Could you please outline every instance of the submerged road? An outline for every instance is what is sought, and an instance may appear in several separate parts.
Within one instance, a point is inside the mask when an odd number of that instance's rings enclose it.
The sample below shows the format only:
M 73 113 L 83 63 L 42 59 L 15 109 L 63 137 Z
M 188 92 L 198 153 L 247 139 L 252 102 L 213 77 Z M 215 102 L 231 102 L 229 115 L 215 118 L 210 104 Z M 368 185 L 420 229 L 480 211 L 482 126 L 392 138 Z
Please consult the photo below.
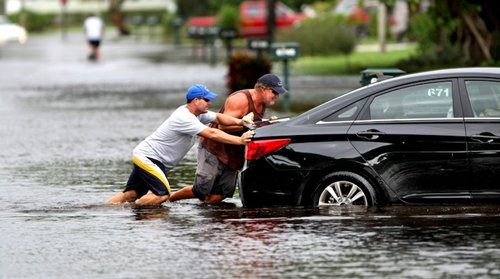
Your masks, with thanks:
M 172 46 L 156 42 L 138 42 L 109 35 L 103 44 L 103 61 L 97 64 L 86 62 L 84 34 L 70 33 L 66 41 L 61 40 L 60 34 L 30 36 L 27 45 L 0 45 L 0 278 L 259 278 L 498 278 L 500 274 L 500 206 L 488 206 L 357 208 L 243 208 L 237 194 L 220 205 L 204 204 L 191 200 L 152 206 L 105 204 L 109 198 L 123 189 L 132 168 L 131 152 L 136 145 L 158 127 L 174 109 L 185 102 L 185 90 L 194 83 L 203 83 L 215 92 L 224 94 L 225 66 L 221 63 L 213 67 L 184 59 Z M 359 77 L 291 77 L 292 101 L 306 102 L 309 98 L 316 103 L 357 86 Z M 168 177 L 174 191 L 193 183 L 196 154 L 194 147 Z M 222 98 L 211 107 L 219 109 Z M 279 115 L 286 112 L 269 110 Z M 174 55 L 169 59 L 155 59 Z

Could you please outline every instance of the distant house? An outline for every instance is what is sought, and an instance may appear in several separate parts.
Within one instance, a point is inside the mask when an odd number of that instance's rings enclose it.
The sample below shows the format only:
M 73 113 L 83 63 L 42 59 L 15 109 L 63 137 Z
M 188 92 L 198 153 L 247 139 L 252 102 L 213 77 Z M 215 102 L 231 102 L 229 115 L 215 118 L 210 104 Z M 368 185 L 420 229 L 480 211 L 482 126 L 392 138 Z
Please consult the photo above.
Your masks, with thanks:
M 63 5 L 61 0 L 4 0 L 6 3 L 6 13 L 9 14 L 18 13 L 24 4 L 24 8 L 33 12 L 43 14 L 56 14 L 61 12 Z M 121 7 L 121 11 L 142 11 L 159 10 L 175 12 L 176 7 L 175 0 L 125 0 Z M 65 11 L 68 13 L 88 13 L 95 12 L 97 13 L 107 11 L 109 7 L 109 0 L 67 0 L 65 7 Z

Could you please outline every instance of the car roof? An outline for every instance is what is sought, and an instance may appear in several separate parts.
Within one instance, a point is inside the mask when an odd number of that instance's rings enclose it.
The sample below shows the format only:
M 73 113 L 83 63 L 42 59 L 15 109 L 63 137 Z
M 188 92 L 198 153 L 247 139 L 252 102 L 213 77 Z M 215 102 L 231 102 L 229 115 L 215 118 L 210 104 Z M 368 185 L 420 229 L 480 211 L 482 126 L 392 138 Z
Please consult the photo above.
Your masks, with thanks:
M 500 78 L 500 68 L 493 68 L 495 67 L 485 68 L 478 67 L 474 68 L 458 68 L 438 70 L 424 72 L 404 75 L 377 82 L 354 90 L 316 107 L 290 120 L 290 124 L 297 124 L 309 122 L 316 122 L 322 119 L 328 114 L 349 104 L 355 101 L 369 96 L 374 93 L 409 83 L 423 81 L 430 81 L 434 79 L 470 77 L 493 77 Z
M 405 75 L 404 75 L 399 78 L 418 78 L 427 79 L 429 76 L 438 78 L 442 78 L 447 76 L 450 77 L 460 77 L 469 76 L 484 75 L 488 76 L 493 75 L 500 75 L 500 68 L 492 67 L 477 67 L 473 68 L 458 68 L 437 70 L 418 73 Z M 392 80 L 394 79 L 389 79 Z

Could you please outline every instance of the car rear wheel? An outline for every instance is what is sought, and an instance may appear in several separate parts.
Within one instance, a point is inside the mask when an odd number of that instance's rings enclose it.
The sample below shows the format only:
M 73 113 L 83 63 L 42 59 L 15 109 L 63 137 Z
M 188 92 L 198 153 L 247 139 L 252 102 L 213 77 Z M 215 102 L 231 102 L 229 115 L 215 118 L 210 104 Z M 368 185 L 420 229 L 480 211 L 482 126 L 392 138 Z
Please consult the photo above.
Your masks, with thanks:
M 326 176 L 320 181 L 319 185 L 314 194 L 313 202 L 315 206 L 346 206 L 350 205 L 366 207 L 372 206 L 378 203 L 376 192 L 375 190 L 366 179 L 359 175 L 349 172 L 337 172 Z

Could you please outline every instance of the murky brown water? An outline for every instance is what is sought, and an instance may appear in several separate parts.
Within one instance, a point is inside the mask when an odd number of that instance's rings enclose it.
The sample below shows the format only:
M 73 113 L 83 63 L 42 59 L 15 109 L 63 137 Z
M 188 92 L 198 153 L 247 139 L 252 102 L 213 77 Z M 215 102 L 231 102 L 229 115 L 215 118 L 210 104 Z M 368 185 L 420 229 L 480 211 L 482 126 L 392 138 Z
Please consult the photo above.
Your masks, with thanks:
M 221 205 L 202 204 L 194 200 L 163 204 L 159 206 L 109 205 L 104 202 L 122 189 L 132 168 L 131 153 L 135 145 L 157 128 L 184 99 L 185 89 L 195 81 L 208 84 L 220 91 L 223 87 L 224 66 L 212 68 L 203 65 L 153 64 L 118 55 L 131 53 L 136 46 L 109 42 L 108 60 L 98 65 L 87 64 L 80 54 L 86 50 L 76 37 L 65 46 L 45 47 L 43 38 L 21 50 L 10 45 L 0 49 L 0 222 L 0 278 L 334 278 L 498 278 L 500 274 L 500 206 L 404 207 L 362 209 L 348 208 L 243 208 L 237 194 Z M 192 184 L 196 163 L 196 155 L 194 147 L 179 166 L 168 175 L 174 190 Z M 54 48 L 61 51 L 66 61 L 60 61 L 55 54 L 36 56 L 31 52 L 51 53 Z M 140 48 L 152 51 L 162 46 L 153 45 Z M 24 53 L 31 59 L 25 62 Z

